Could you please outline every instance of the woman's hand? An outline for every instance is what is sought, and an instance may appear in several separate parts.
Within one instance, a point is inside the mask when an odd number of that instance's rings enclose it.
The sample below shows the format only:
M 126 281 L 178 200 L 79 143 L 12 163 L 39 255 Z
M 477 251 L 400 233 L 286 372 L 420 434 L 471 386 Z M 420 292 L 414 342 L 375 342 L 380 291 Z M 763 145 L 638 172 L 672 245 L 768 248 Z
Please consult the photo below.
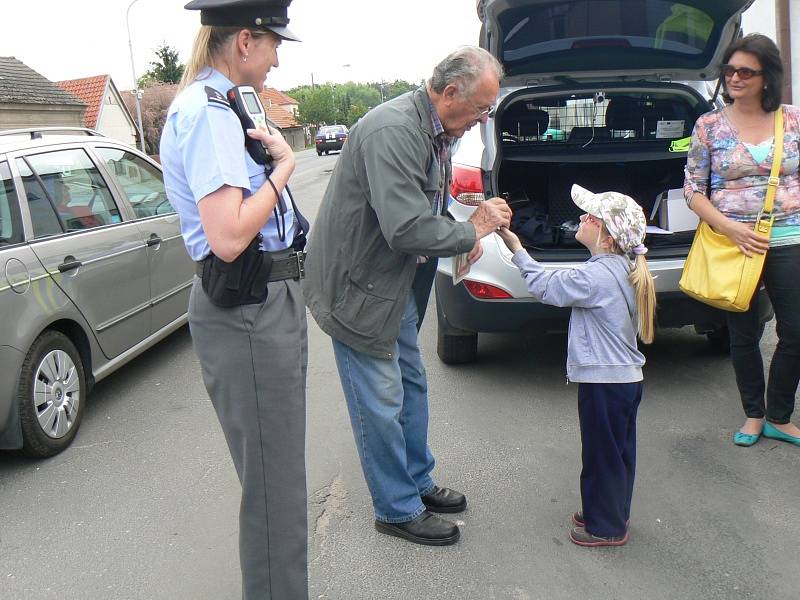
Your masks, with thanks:
M 749 257 L 754 253 L 763 254 L 767 252 L 769 245 L 769 239 L 755 232 L 753 228 L 753 224 L 738 222 L 731 219 L 727 219 L 723 226 L 719 228 L 720 232 L 727 236 L 731 241 L 737 245 L 742 253 Z
M 284 139 L 281 133 L 277 129 L 269 128 L 269 132 L 262 129 L 248 129 L 247 133 L 250 137 L 259 141 L 263 144 L 275 163 L 285 163 L 290 162 L 294 165 L 294 154 L 291 148 Z
M 509 250 L 515 253 L 523 248 L 523 247 L 517 235 L 512 232 L 506 227 L 500 227 L 496 232 L 503 240 Z

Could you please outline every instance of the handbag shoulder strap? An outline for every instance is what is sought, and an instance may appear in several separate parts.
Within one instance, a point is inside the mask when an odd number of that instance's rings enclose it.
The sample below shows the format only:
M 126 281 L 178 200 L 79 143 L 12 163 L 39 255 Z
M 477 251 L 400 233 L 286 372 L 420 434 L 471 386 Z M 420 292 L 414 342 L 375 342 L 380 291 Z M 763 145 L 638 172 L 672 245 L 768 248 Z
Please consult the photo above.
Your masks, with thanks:
M 763 212 L 763 216 L 771 217 L 774 200 L 779 182 L 779 175 L 782 163 L 784 130 L 783 123 L 783 110 L 780 106 L 775 112 L 774 123 L 774 147 L 772 168 L 770 173 Z

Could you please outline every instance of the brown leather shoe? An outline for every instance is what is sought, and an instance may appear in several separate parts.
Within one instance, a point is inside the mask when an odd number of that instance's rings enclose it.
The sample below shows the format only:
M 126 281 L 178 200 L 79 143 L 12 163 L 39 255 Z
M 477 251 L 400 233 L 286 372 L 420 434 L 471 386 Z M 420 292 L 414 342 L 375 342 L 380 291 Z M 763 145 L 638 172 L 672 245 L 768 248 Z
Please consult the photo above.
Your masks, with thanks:
M 452 489 L 435 486 L 431 492 L 421 497 L 424 504 L 429 511 L 441 513 L 458 513 L 464 511 L 467 506 L 467 501 L 464 495 Z
M 571 530 L 569 535 L 570 539 L 574 544 L 585 547 L 621 546 L 626 544 L 629 539 L 629 534 L 626 530 L 624 536 L 616 537 L 605 537 L 595 536 L 586 531 L 584 527 L 576 527 Z
M 376 520 L 375 525 L 376 530 L 382 533 L 399 537 L 418 544 L 438 546 L 453 545 L 460 537 L 460 531 L 456 525 L 437 516 L 426 510 L 413 520 L 399 523 L 388 523 Z

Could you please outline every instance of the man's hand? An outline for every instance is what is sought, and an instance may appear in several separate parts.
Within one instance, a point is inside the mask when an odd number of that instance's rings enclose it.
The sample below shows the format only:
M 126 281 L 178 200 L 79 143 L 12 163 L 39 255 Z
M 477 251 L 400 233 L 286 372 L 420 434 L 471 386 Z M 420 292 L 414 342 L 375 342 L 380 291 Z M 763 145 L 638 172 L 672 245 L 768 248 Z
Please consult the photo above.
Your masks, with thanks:
M 504 199 L 496 197 L 479 203 L 469 220 L 476 228 L 476 237 L 480 239 L 502 227 L 509 227 L 512 213 Z
M 481 257 L 483 253 L 482 245 L 480 239 L 477 239 L 475 245 L 472 249 L 467 256 L 467 260 L 469 265 L 471 265 L 478 261 Z

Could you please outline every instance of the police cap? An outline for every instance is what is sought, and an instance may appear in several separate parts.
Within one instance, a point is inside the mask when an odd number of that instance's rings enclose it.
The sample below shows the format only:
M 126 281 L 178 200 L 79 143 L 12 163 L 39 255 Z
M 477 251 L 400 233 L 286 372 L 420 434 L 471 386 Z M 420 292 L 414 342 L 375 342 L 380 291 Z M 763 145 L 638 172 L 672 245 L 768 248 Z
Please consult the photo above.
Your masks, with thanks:
M 283 39 L 293 41 L 300 41 L 298 37 L 288 29 L 289 19 L 287 15 L 288 7 L 292 0 L 193 0 L 184 6 L 187 10 L 201 10 L 201 25 L 251 28 L 269 30 Z

